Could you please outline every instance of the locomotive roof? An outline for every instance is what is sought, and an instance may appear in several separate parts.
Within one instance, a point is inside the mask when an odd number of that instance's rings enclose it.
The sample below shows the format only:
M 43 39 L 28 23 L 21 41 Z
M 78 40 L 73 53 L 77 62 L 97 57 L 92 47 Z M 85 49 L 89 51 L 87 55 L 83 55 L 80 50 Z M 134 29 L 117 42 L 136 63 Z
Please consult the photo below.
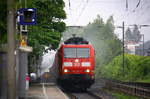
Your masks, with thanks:
M 64 40 L 64 44 L 78 44 L 76 45 L 81 44 L 89 44 L 89 42 L 82 37 L 73 37 L 71 38 L 70 38 L 65 41 Z

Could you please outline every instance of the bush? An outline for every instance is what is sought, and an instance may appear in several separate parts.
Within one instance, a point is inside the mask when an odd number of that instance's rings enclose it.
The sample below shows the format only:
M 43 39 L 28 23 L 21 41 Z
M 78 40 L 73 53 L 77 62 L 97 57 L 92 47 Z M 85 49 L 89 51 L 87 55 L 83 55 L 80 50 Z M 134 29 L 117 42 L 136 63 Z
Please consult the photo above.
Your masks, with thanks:
M 144 56 L 139 56 L 135 55 L 125 54 L 124 67 L 124 71 L 123 68 L 122 55 L 120 55 L 116 57 L 108 64 L 97 68 L 96 72 L 96 76 L 99 77 L 104 77 L 118 80 L 129 81 L 140 81 L 150 79 L 150 57 Z

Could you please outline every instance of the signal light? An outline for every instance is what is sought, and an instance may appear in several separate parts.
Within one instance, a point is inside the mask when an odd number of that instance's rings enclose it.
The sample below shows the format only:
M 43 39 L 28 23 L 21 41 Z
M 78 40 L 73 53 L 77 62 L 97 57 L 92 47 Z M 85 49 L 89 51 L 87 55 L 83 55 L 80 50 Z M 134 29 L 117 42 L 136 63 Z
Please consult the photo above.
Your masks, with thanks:
M 33 18 L 34 11 L 29 11 L 31 10 L 27 11 L 24 11 L 24 22 L 29 23 L 35 20 Z
M 36 23 L 36 9 L 34 8 L 21 8 L 18 13 L 19 17 L 19 21 L 20 25 L 36 25 L 37 21 Z

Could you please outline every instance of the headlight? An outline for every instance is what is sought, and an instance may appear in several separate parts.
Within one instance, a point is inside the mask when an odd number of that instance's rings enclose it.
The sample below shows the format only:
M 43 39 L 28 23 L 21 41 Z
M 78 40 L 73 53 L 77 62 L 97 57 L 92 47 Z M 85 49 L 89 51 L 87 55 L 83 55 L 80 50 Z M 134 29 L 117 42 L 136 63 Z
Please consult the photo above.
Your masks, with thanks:
M 86 69 L 85 72 L 89 73 L 91 71 L 88 69 Z
M 62 65 L 67 66 L 72 66 L 72 62 L 64 62 L 64 64 Z
M 91 66 L 90 62 L 82 62 L 82 66 L 87 66 L 87 67 Z
M 64 69 L 65 74 L 67 72 L 69 71 L 66 69 Z

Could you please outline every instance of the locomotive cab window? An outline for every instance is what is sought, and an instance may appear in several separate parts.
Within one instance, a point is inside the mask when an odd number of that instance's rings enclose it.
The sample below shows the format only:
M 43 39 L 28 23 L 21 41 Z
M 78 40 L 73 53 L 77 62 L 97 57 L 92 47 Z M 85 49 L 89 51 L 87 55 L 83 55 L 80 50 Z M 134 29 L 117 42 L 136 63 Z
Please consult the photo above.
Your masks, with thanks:
M 89 49 L 89 48 L 77 48 L 77 58 L 89 58 L 89 52 L 90 54 Z
M 67 58 L 89 58 L 90 56 L 90 49 L 88 48 L 64 48 L 64 57 Z
M 64 51 L 64 57 L 67 58 L 76 58 L 76 48 L 65 48 Z

